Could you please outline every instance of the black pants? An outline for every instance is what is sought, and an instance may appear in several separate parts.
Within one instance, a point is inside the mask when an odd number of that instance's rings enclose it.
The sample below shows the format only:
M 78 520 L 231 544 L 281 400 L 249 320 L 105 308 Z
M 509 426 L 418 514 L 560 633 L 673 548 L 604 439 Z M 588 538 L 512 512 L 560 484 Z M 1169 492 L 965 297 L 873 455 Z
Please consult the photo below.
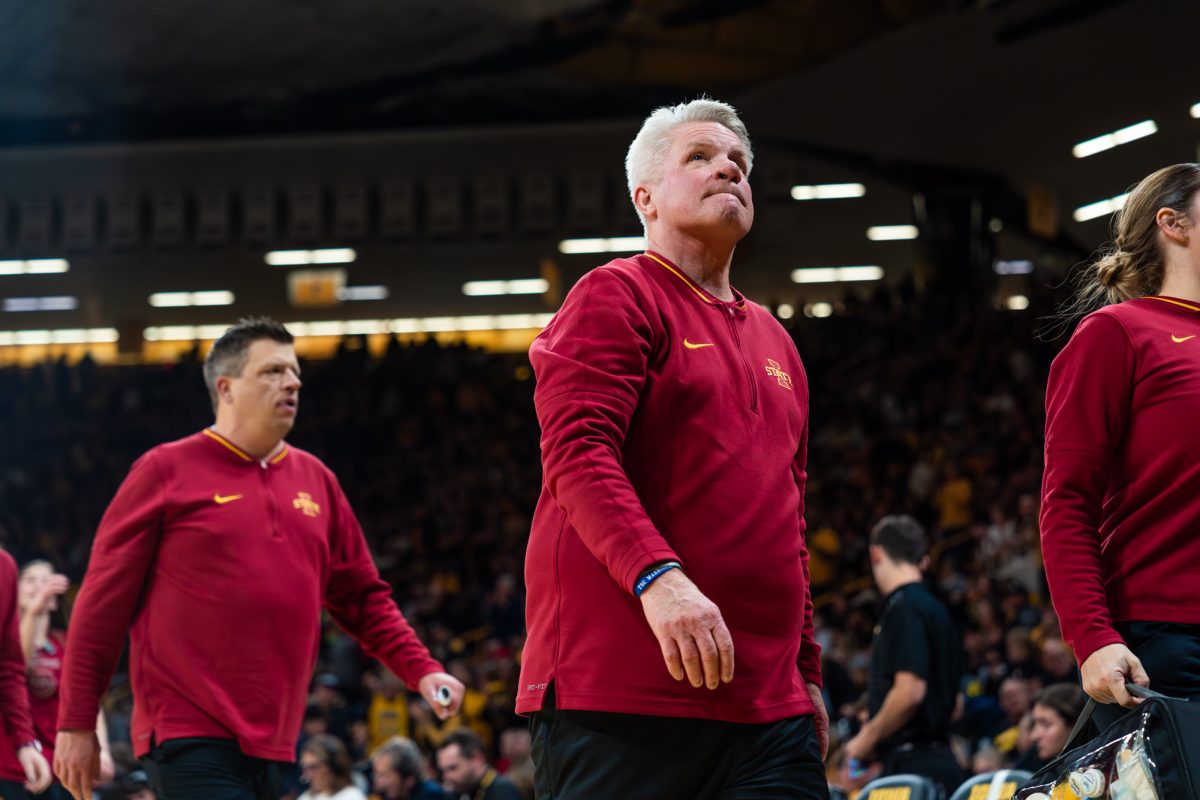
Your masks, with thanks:
M 1144 621 L 1116 623 L 1116 628 L 1132 652 L 1139 658 L 1150 679 L 1150 688 L 1167 696 L 1182 698 L 1200 698 L 1200 625 Z M 1128 711 L 1114 703 L 1097 706 L 1094 716 L 1095 723 L 1101 731 L 1116 721 Z
M 158 745 L 141 761 L 159 800 L 279 800 L 282 763 L 249 757 L 243 754 L 233 740 L 210 738 L 171 739 Z
M 944 743 L 921 743 L 919 744 L 905 745 L 889 753 L 884 759 L 884 775 L 914 774 L 928 778 L 941 787 L 946 798 L 951 797 L 955 791 L 969 776 L 961 767 L 948 745 Z
M 768 724 L 741 724 L 706 720 L 548 709 L 535 713 L 531 720 L 532 755 L 535 766 L 535 797 L 539 800 L 743 800 L 775 798 L 829 799 L 828 788 L 811 715 Z
M 0 780 L 0 800 L 48 800 L 71 800 L 71 796 L 62 786 L 57 784 L 53 785 L 43 793 L 36 795 L 31 795 L 24 787 L 23 783 Z

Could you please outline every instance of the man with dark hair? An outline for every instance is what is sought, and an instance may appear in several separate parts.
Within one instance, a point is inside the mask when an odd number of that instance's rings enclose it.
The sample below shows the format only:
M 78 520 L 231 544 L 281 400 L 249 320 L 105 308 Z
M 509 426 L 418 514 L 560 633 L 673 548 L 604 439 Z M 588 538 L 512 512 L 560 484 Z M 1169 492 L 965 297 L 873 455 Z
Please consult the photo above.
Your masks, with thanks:
M 875 581 L 884 598 L 882 614 L 873 645 L 868 685 L 868 710 L 871 718 L 846 746 L 847 756 L 864 762 L 874 754 L 884 763 L 884 774 L 919 774 L 940 784 L 948 797 L 966 777 L 948 744 L 948 730 L 966 662 L 961 637 L 944 605 L 923 585 L 923 570 L 928 565 L 926 533 L 916 520 L 906 515 L 884 516 L 870 533 L 869 555 Z
M 382 800 L 448 800 L 446 793 L 433 781 L 425 778 L 422 757 L 417 745 L 409 739 L 401 736 L 394 736 L 383 743 L 371 753 L 370 759 L 372 770 L 374 796 Z
M 291 335 L 272 319 L 242 319 L 214 344 L 204 368 L 216 415 L 215 425 L 189 437 L 151 449 L 134 464 L 99 525 L 83 586 L 75 605 L 62 684 L 55 765 L 58 776 L 76 799 L 89 798 L 97 769 L 96 717 L 99 700 L 115 669 L 127 631 L 131 632 L 130 665 L 135 701 L 131 738 L 157 793 L 165 800 L 275 800 L 282 762 L 294 761 L 308 683 L 318 651 L 321 608 L 375 656 L 431 701 L 441 686 L 450 688 L 449 703 L 432 703 L 441 717 L 457 711 L 464 687 L 434 660 L 401 615 L 369 555 L 363 533 L 335 476 L 316 458 L 284 442 L 296 417 L 301 380 Z
M 483 745 L 478 735 L 468 729 L 458 729 L 445 738 L 437 753 L 437 763 L 444 784 L 456 798 L 463 800 L 522 800 L 522 795 L 513 783 L 498 773 L 487 761 Z

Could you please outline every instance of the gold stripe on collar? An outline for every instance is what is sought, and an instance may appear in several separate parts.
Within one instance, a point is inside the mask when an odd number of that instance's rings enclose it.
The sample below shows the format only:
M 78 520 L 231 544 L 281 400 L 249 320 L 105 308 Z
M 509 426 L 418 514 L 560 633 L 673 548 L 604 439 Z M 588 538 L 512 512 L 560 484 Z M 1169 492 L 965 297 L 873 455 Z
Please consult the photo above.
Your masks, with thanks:
M 1190 310 L 1200 312 L 1200 307 L 1192 305 L 1168 298 L 1157 296 L 1146 296 L 1146 299 L 1152 299 L 1189 309 Z
M 669 264 L 649 251 L 644 254 L 675 275 L 703 301 L 708 304 L 715 305 L 715 301 L 710 299 L 699 289 L 694 285 L 692 281 Z
M 207 427 L 201 432 L 236 454 L 244 460 L 248 462 L 254 462 L 253 458 L 221 436 Z

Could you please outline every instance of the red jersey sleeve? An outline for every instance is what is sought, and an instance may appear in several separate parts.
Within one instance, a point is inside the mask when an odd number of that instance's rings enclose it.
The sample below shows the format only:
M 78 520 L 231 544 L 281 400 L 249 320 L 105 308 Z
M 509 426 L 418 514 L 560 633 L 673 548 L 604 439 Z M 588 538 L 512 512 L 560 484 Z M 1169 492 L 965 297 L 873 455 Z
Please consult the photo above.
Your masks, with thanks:
M 815 639 L 813 616 L 814 607 L 811 594 L 811 583 L 809 579 L 809 555 L 806 544 L 802 537 L 801 542 L 801 561 L 804 578 L 804 609 L 798 665 L 804 680 L 819 687 L 823 685 L 821 665 L 821 648 Z M 808 426 L 806 422 L 792 468 L 793 476 L 799 491 L 799 509 L 801 531 L 805 530 L 804 517 L 807 476 L 807 456 Z
M 26 679 L 26 667 L 20 640 L 17 596 L 18 590 L 18 571 L 14 558 L 0 549 L 0 638 L 0 708 L 9 739 L 14 749 L 34 739 Z
M 591 554 L 604 564 L 614 581 L 631 593 L 641 571 L 658 561 L 680 560 L 648 516 L 622 466 L 622 448 L 645 382 L 656 335 L 632 288 L 618 275 L 602 268 L 585 275 L 572 290 L 560 310 L 529 351 L 537 381 L 533 399 L 542 430 L 541 445 L 545 485 Z
M 393 600 L 391 587 L 381 579 L 368 550 L 363 532 L 344 494 L 331 475 L 336 500 L 336 517 L 330 555 L 330 566 L 324 594 L 324 606 L 336 623 L 361 643 L 368 655 L 381 661 L 413 690 L 425 674 L 444 671 L 443 666 L 433 658 L 401 613 Z
M 96 534 L 83 584 L 75 603 L 66 645 L 58 721 L 58 729 L 90 730 L 95 727 L 100 699 L 112 678 L 161 535 L 165 503 L 164 481 L 155 451 L 151 451 L 135 462 L 103 516 Z
M 1121 322 L 1107 314 L 1093 314 L 1083 321 L 1051 367 L 1046 394 L 1045 464 L 1040 523 L 1044 563 L 1052 600 L 1059 617 L 1065 641 L 1073 647 L 1080 664 L 1101 647 L 1123 641 L 1114 629 L 1103 584 L 1100 527 L 1103 503 L 1109 487 L 1114 457 L 1127 428 L 1136 359 L 1132 344 Z

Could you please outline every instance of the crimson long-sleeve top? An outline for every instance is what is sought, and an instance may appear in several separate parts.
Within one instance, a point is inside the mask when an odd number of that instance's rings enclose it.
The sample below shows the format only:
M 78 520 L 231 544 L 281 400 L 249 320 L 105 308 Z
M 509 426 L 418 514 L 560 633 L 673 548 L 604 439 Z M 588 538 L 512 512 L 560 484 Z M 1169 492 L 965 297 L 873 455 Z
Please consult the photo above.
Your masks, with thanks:
M 535 404 L 542 428 L 543 488 L 534 516 L 526 563 L 528 631 L 517 708 L 522 714 L 538 710 L 552 681 L 558 708 L 759 723 L 814 712 L 805 681 L 820 685 L 820 650 L 813 638 L 803 515 L 808 419 L 808 388 L 804 368 L 789 336 L 767 311 L 741 297 L 724 303 L 700 288 L 663 257 L 650 253 L 628 259 L 617 259 L 583 276 L 529 352 L 536 376 Z M 661 560 L 679 560 L 689 578 L 718 606 L 735 642 L 734 680 L 711 692 L 671 679 L 633 588 L 641 571 Z
M 14 752 L 23 744 L 34 741 L 34 737 L 27 686 L 25 662 L 20 640 L 17 597 L 18 571 L 15 561 L 7 552 L 0 550 L 0 715 L 3 719 L 5 733 Z M 0 769 L 0 779 L 24 782 L 25 776 L 18 764 L 5 763 Z M 5 759 L 10 762 L 16 759 Z
M 209 429 L 151 450 L 134 464 L 101 521 L 69 631 L 58 724 L 60 729 L 91 729 L 121 650 L 126 630 L 130 630 L 130 670 L 135 702 L 132 731 L 135 754 L 144 755 L 156 742 L 185 737 L 234 738 L 247 756 L 292 762 L 304 710 L 308 682 L 318 653 L 320 611 L 324 606 L 336 622 L 412 687 L 427 673 L 441 670 L 403 618 L 369 556 L 363 533 L 334 475 L 314 456 L 289 446 L 268 461 L 257 461 Z
M 1167 297 L 1145 297 L 1107 307 L 1086 317 L 1052 365 L 1048 385 L 1041 533 L 1047 579 L 1065 637 L 1081 663 L 1099 647 L 1121 642 L 1113 622 L 1136 620 L 1200 623 L 1200 405 L 1200 304 Z

